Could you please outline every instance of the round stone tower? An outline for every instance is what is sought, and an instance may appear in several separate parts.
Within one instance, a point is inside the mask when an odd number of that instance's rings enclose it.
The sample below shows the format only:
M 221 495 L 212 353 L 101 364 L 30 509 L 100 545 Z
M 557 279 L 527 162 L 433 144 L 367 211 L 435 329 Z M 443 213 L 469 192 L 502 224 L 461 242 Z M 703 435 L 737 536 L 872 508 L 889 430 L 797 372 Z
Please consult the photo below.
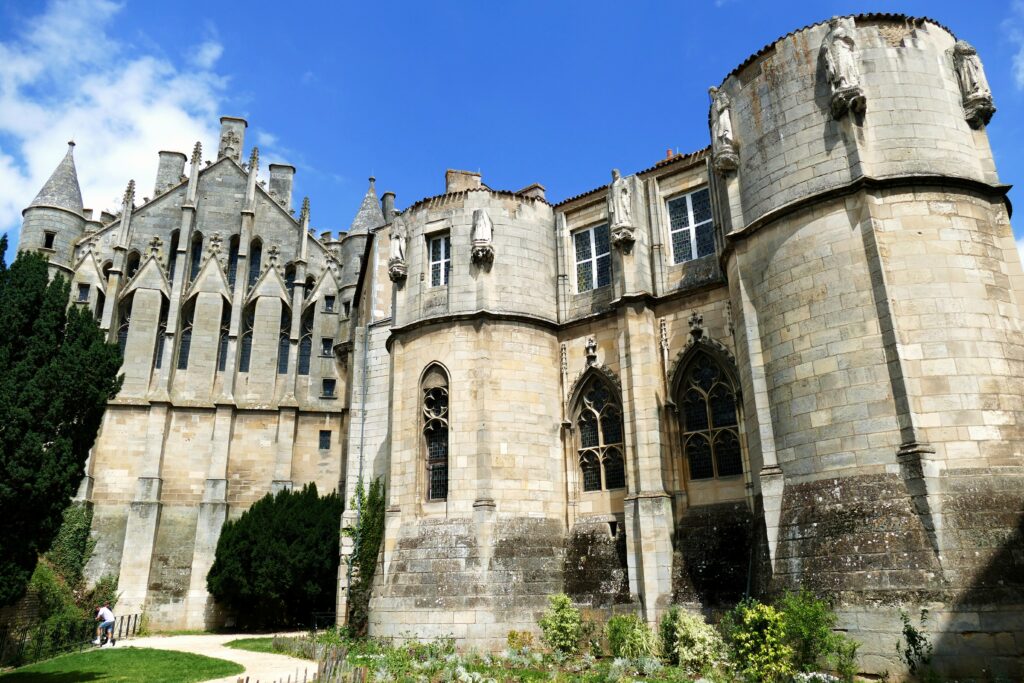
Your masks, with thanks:
M 736 330 L 750 451 L 762 458 L 758 479 L 767 534 L 766 575 L 775 589 L 805 586 L 838 599 L 843 620 L 863 643 L 861 654 L 869 670 L 898 670 L 894 645 L 900 631 L 899 608 L 932 610 L 928 626 L 939 666 L 954 675 L 986 670 L 1020 676 L 1019 610 L 1024 603 L 1024 544 L 1024 338 L 1021 334 L 1024 281 L 1009 222 L 1008 188 L 997 179 L 985 126 L 995 110 L 977 53 L 944 27 L 928 19 L 875 14 L 836 18 L 793 32 L 750 57 L 712 91 L 710 119 L 717 204 Z
M 371 605 L 371 634 L 398 636 L 412 628 L 421 639 L 449 634 L 479 644 L 501 644 L 510 629 L 534 629 L 535 613 L 546 606 L 546 596 L 561 590 L 565 529 L 565 471 L 560 447 L 559 346 L 555 333 L 555 244 L 552 207 L 538 196 L 491 190 L 481 185 L 477 174 L 449 171 L 447 193 L 414 204 L 391 223 L 389 270 L 395 283 L 392 332 L 388 344 L 392 360 L 391 399 L 391 453 L 383 571 Z
M 73 267 L 72 262 L 75 242 L 83 235 L 87 222 L 84 214 L 82 197 L 73 156 L 75 142 L 69 142 L 67 153 L 30 205 L 23 212 L 23 223 L 19 240 L 19 251 L 37 251 L 49 257 L 51 277 L 58 273 L 70 277 Z

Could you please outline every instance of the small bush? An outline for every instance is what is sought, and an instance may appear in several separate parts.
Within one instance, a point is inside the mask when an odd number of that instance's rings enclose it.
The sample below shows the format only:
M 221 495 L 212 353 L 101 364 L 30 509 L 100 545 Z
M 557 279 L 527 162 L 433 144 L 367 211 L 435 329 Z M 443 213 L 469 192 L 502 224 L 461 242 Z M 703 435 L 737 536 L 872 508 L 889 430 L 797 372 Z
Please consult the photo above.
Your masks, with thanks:
M 707 674 L 722 657 L 723 644 L 718 632 L 701 617 L 681 610 L 677 607 L 672 607 L 663 618 L 660 627 L 662 638 L 662 651 L 672 664 L 680 666 L 689 675 L 698 677 Z
M 782 612 L 786 642 L 793 650 L 793 665 L 798 671 L 807 672 L 818 671 L 823 660 L 836 649 L 837 635 L 832 630 L 836 622 L 836 616 L 827 602 L 816 598 L 809 590 L 802 589 L 798 592 L 787 591 L 776 603 L 776 607 Z
M 654 636 L 649 627 L 638 616 L 630 614 L 614 616 L 607 623 L 605 629 L 610 651 L 613 657 L 620 658 L 636 659 L 653 656 L 657 650 Z
M 746 599 L 737 605 L 723 620 L 722 628 L 724 638 L 739 675 L 748 681 L 760 683 L 785 681 L 794 673 L 792 665 L 793 650 L 786 642 L 784 615 L 773 607 L 752 599 Z
M 542 638 L 547 645 L 555 650 L 571 654 L 576 652 L 582 635 L 582 618 L 579 610 L 574 607 L 570 598 L 563 593 L 558 593 L 548 597 L 549 607 L 539 621 L 539 625 L 542 631 Z
M 530 649 L 534 647 L 534 634 L 528 631 L 522 631 L 512 630 L 508 632 L 506 641 L 509 649 L 516 650 Z
M 913 676 L 926 683 L 936 680 L 936 675 L 931 666 L 933 648 L 926 630 L 928 618 L 928 609 L 922 609 L 920 615 L 920 627 L 915 627 L 906 612 L 901 610 L 900 615 L 903 626 L 903 640 L 897 642 L 897 651 Z
M 858 668 L 856 662 L 856 654 L 860 644 L 848 637 L 841 634 L 835 634 L 835 639 L 833 645 L 833 651 L 829 657 L 830 664 L 844 683 L 854 683 Z

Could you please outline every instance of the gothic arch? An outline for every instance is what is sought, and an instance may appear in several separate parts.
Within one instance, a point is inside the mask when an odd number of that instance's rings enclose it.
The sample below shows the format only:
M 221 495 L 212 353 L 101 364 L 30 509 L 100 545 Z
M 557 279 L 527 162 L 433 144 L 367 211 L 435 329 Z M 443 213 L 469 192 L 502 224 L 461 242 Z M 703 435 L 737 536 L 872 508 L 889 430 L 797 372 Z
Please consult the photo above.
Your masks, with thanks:
M 669 388 L 671 397 L 675 397 L 684 373 L 690 363 L 697 354 L 705 353 L 712 357 L 727 374 L 734 385 L 738 398 L 741 394 L 741 387 L 737 364 L 734 355 L 724 344 L 710 337 L 694 335 L 690 337 L 685 347 L 678 352 L 671 365 L 669 373 L 670 383 Z
M 624 420 L 621 391 L 614 373 L 605 367 L 592 366 L 583 372 L 573 389 L 572 399 L 569 403 L 575 459 L 575 466 L 579 468 L 582 492 L 621 490 L 626 488 L 626 457 Z
M 620 404 L 622 393 L 621 382 L 617 375 L 606 365 L 590 365 L 577 375 L 572 384 L 568 396 L 567 405 L 571 411 L 574 411 L 580 399 L 580 395 L 591 376 L 597 376 L 609 384 L 611 388 L 618 393 Z
M 431 362 L 425 368 L 419 380 L 418 407 L 421 424 L 423 456 L 426 478 L 425 497 L 427 501 L 443 501 L 448 499 L 449 474 L 450 428 L 450 375 L 440 363 Z

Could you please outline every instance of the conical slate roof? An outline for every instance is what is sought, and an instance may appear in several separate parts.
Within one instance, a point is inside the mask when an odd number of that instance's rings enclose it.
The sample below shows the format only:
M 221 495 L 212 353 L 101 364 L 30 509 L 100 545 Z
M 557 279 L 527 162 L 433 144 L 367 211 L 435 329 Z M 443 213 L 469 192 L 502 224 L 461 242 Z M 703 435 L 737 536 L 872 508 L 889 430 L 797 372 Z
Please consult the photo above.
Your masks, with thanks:
M 375 190 L 375 179 L 370 177 L 370 184 L 359 209 L 351 224 L 348 234 L 364 234 L 385 224 L 385 220 Z
M 62 208 L 81 214 L 83 210 L 83 202 L 75 165 L 73 157 L 74 142 L 69 142 L 67 153 L 30 205 L 30 206 L 50 206 Z

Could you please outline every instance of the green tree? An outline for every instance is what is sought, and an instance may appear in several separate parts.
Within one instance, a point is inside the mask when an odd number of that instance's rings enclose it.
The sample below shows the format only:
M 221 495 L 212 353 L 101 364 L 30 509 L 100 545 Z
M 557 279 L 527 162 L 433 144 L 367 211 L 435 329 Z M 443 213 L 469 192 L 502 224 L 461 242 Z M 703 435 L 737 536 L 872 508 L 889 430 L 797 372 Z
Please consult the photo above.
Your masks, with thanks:
M 313 611 L 329 611 L 335 607 L 342 503 L 336 492 L 320 497 L 314 484 L 309 484 L 298 491 L 285 490 L 264 496 L 238 518 L 225 522 L 216 549 L 214 562 L 207 576 L 207 589 L 217 601 L 233 612 L 243 625 L 255 627 L 302 626 Z
M 119 391 L 121 358 L 117 345 L 109 343 L 86 308 L 68 308 L 69 285 L 62 276 L 49 281 L 46 259 L 34 253 L 21 253 L 8 269 L 4 259 L 7 238 L 0 236 L 0 605 L 10 604 L 22 596 L 40 554 L 49 548 L 62 524 L 62 516 L 84 475 L 84 465 L 97 434 L 108 401 Z

